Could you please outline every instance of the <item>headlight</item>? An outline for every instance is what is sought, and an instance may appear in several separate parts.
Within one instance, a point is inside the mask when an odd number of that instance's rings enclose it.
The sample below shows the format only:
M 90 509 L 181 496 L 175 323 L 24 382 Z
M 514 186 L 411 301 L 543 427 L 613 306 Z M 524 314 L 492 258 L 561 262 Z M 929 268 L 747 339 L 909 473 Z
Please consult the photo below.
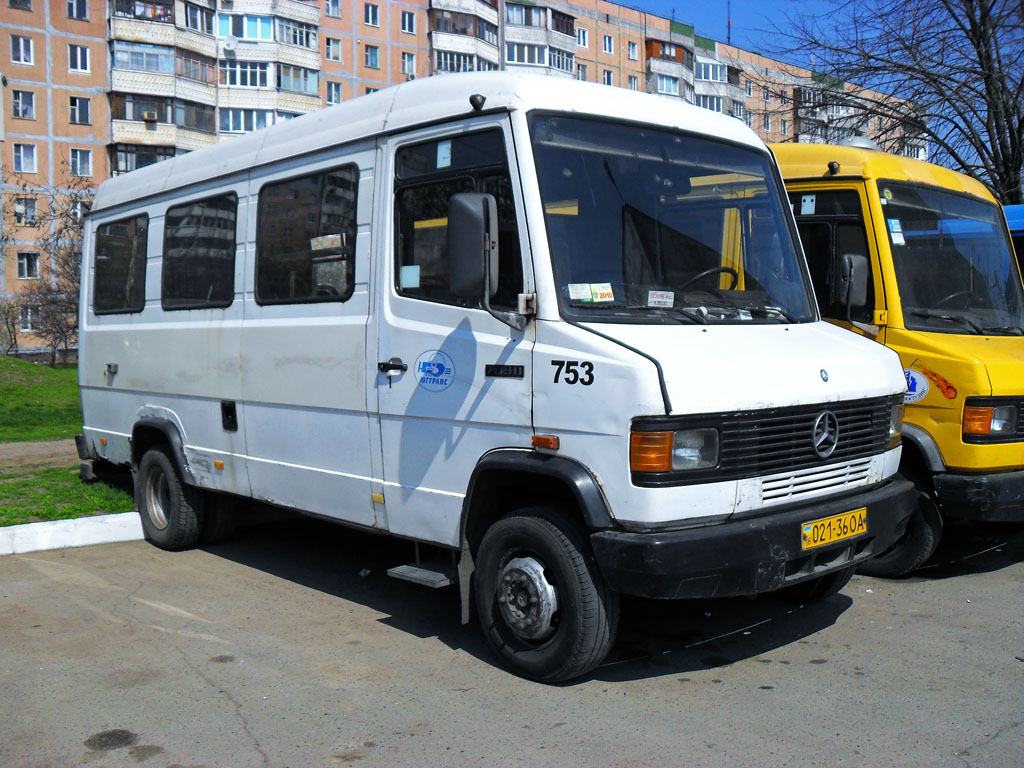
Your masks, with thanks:
M 630 436 L 630 469 L 634 472 L 658 472 L 681 471 L 712 468 L 718 465 L 719 457 L 719 431 L 713 427 L 689 430 L 651 432 L 633 431 Z
M 962 430 L 964 435 L 992 435 L 996 436 L 1011 435 L 1015 433 L 1017 428 L 1017 408 L 1011 404 L 1001 406 L 965 406 L 963 415 Z
M 902 425 L 905 413 L 905 406 L 902 402 L 893 406 L 891 410 L 887 447 L 891 449 L 897 446 L 901 442 Z

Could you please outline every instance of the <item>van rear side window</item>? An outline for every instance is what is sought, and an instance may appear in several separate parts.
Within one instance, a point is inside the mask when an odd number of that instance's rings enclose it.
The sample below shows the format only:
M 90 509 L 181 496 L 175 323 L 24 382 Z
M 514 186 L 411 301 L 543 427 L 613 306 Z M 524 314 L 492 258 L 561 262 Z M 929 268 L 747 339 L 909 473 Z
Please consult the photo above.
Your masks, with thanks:
M 359 174 L 358 167 L 353 164 L 328 171 L 264 185 L 260 191 L 257 231 L 256 282 L 256 299 L 259 304 L 344 301 L 351 296 L 354 286 L 357 190 Z
M 93 301 L 93 311 L 97 314 L 137 313 L 142 311 L 145 301 L 145 276 L 147 252 L 148 216 L 145 214 L 97 226 L 94 244 L 95 263 Z
M 165 310 L 211 308 L 222 308 L 231 305 L 234 294 L 234 275 L 237 197 L 234 193 L 189 203 L 168 209 L 165 218 L 163 267 L 161 303 Z

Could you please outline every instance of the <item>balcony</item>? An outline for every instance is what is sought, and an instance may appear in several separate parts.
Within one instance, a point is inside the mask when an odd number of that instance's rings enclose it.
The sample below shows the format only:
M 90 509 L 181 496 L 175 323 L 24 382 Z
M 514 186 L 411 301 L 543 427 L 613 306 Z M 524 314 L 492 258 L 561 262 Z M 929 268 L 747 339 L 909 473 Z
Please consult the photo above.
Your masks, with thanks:
M 467 14 L 473 15 L 494 25 L 498 25 L 498 14 L 496 8 L 479 0 L 431 0 L 429 9 L 434 9 Z
M 216 143 L 217 139 L 215 133 L 208 133 L 164 123 L 145 123 L 140 121 L 116 120 L 111 121 L 113 143 L 155 146 L 173 146 L 185 149 L 196 149 Z
M 117 92 L 141 93 L 156 96 L 175 96 L 175 76 L 171 74 L 132 70 L 127 70 L 114 68 L 111 72 L 111 90 Z

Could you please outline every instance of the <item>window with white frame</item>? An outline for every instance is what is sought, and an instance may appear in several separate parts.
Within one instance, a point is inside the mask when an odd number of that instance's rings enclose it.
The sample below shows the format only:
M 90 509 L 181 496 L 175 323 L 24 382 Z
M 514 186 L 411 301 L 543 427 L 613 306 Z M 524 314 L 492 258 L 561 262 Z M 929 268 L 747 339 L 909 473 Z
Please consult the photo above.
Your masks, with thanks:
M 364 63 L 367 68 L 380 69 L 379 46 L 366 45 L 364 53 Z
M 36 152 L 36 146 L 33 144 L 15 143 L 13 146 L 13 164 L 15 172 L 28 173 L 37 173 Z
M 767 103 L 771 101 L 771 94 L 769 86 L 762 86 L 762 100 Z
M 35 120 L 35 105 L 34 92 L 22 90 L 12 90 L 12 113 L 13 117 L 18 118 Z
M 549 66 L 562 71 L 570 73 L 574 72 L 575 58 L 575 54 L 552 47 L 549 50 Z
M 326 98 L 327 104 L 338 104 L 342 102 L 342 83 L 337 81 L 326 81 Z
M 276 18 L 278 42 L 310 49 L 318 48 L 317 26 L 280 18 Z
M 19 225 L 33 226 L 37 223 L 36 212 L 36 199 L 32 197 L 17 197 L 15 200 L 15 223 Z
M 416 58 L 414 53 L 408 52 L 401 52 L 401 70 L 402 74 L 411 75 L 416 75 Z
M 662 94 L 666 94 L 675 96 L 679 96 L 679 80 L 675 77 L 664 75 L 658 75 L 658 92 Z
M 608 54 L 614 54 L 614 41 L 612 35 L 606 34 L 602 36 L 602 49 L 603 53 Z
M 31 65 L 34 63 L 33 54 L 33 38 L 26 36 L 13 34 L 10 36 L 11 42 L 11 61 L 18 64 Z
M 73 124 L 87 125 L 91 123 L 90 116 L 90 99 L 85 97 L 80 97 L 72 96 L 69 100 L 69 121 Z
M 534 65 L 546 65 L 547 61 L 547 50 L 546 46 L 521 43 L 506 43 L 506 61 L 512 63 Z
M 602 83 L 609 86 L 614 85 L 613 73 L 611 70 L 605 69 L 602 73 Z
M 222 38 L 233 36 L 241 40 L 256 40 L 273 41 L 274 37 L 273 17 L 236 14 L 226 14 L 220 13 L 218 17 L 218 36 Z
M 341 40 L 337 38 L 327 37 L 325 41 L 325 56 L 327 60 L 340 62 L 342 60 L 341 49 Z
M 18 252 L 17 257 L 18 280 L 37 279 L 40 277 L 39 270 L 39 254 L 34 252 Z
M 70 151 L 70 168 L 72 176 L 81 177 L 88 177 L 92 176 L 92 151 L 87 149 L 80 149 L 72 148 Z
M 273 110 L 224 108 L 220 109 L 220 130 L 226 132 L 249 132 L 261 129 L 273 123 Z
M 714 112 L 722 112 L 722 98 L 718 96 L 702 95 L 697 95 L 696 105 Z
M 628 59 L 633 60 L 638 60 L 638 42 L 629 41 L 627 44 L 627 55 Z
M 341 11 L 340 0 L 325 0 L 325 15 L 334 18 L 341 18 Z
M 588 81 L 588 67 L 587 64 L 577 63 L 576 79 L 582 81 Z
M 743 119 L 745 110 L 745 106 L 738 102 L 734 102 L 733 107 L 733 116 L 738 119 Z
M 32 11 L 32 4 L 31 0 L 8 0 L 9 7 L 13 9 L 27 11 Z
M 780 131 L 781 135 L 785 136 L 789 136 L 789 121 L 786 119 L 780 119 Z
M 88 18 L 88 0 L 67 0 L 66 10 L 68 18 L 83 20 Z
M 134 70 L 168 74 L 174 74 L 174 48 L 140 43 L 131 43 L 120 41 L 115 41 L 113 67 L 119 69 Z
M 435 67 L 437 71 L 454 72 L 463 72 L 474 71 L 474 56 L 471 54 L 464 54 L 440 50 L 435 52 Z
M 695 65 L 695 79 L 704 81 L 725 82 L 727 79 L 727 68 L 725 65 L 709 62 L 700 61 L 698 60 Z
M 89 72 L 89 49 L 86 45 L 70 44 L 68 46 L 69 63 L 68 67 L 69 71 L 86 73 Z
M 639 90 L 639 80 L 638 76 L 634 75 L 628 75 L 628 88 L 633 91 Z
M 771 116 L 768 114 L 763 114 L 762 125 L 763 130 L 767 132 L 771 130 Z
M 779 96 L 780 100 L 780 104 L 784 107 L 789 105 L 789 95 L 787 90 L 781 90 Z
M 542 27 L 546 27 L 546 9 L 514 4 L 506 4 L 506 19 L 509 24 Z
M 402 11 L 401 16 L 401 31 L 405 33 L 415 34 L 416 28 L 414 11 Z
M 184 3 L 185 17 L 185 26 L 190 29 L 211 35 L 213 34 L 213 12 L 208 9 L 187 2 Z
M 589 48 L 589 32 L 587 28 L 577 26 L 576 31 L 577 43 L 578 47 L 585 48 Z
M 268 64 L 264 62 L 229 60 L 221 59 L 218 64 L 219 72 L 219 83 L 226 86 L 256 88 L 257 87 L 268 87 Z
M 747 79 L 745 84 L 746 88 L 746 94 L 749 98 L 753 96 L 753 82 L 749 79 Z
M 747 126 L 752 128 L 753 124 L 754 112 L 747 111 L 744 116 L 744 119 Z
M 40 308 L 36 306 L 21 306 L 19 309 L 19 331 L 24 332 L 35 332 L 39 327 Z
M 278 68 L 278 89 L 283 90 L 314 95 L 318 93 L 318 71 L 290 65 L 280 64 Z
M 369 26 L 379 27 L 379 6 L 371 3 L 364 3 L 364 23 Z

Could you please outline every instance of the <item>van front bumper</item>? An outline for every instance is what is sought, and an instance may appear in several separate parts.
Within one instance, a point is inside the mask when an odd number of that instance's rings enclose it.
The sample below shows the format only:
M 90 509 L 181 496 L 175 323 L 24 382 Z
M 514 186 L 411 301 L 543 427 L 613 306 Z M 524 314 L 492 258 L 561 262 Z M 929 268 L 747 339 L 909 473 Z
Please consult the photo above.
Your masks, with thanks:
M 692 529 L 664 532 L 599 531 L 590 535 L 593 549 L 602 573 L 612 589 L 625 594 L 657 598 L 696 598 L 752 595 L 778 589 L 857 564 L 884 551 L 902 535 L 916 502 L 917 492 L 913 484 L 899 477 L 871 490 L 834 499 L 778 509 L 764 515 Z M 801 547 L 802 524 L 861 508 L 867 508 L 867 534 L 804 551 Z
M 959 474 L 941 473 L 933 476 L 933 483 L 941 511 L 946 517 L 959 519 L 1006 522 L 1024 522 L 1024 470 L 1008 472 L 984 474 Z

